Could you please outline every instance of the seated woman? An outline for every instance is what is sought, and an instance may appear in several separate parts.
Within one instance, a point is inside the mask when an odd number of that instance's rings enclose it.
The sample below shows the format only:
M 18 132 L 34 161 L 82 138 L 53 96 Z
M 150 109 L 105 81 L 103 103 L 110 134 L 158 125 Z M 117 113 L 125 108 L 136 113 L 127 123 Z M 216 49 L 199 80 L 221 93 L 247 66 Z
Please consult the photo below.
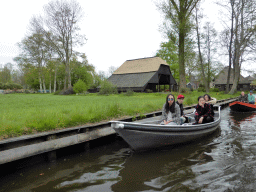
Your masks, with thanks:
M 211 106 L 211 112 L 214 117 L 214 114 L 213 105 L 216 104 L 216 100 L 217 102 L 216 98 L 209 97 L 211 96 L 209 94 L 205 94 L 204 97 L 205 102 L 210 104 Z
M 184 96 L 182 95 L 178 95 L 176 103 L 179 105 L 180 109 L 181 117 L 180 116 L 181 124 L 182 124 L 191 122 L 192 118 L 190 117 L 185 116 L 183 106 Z
M 159 124 L 166 125 L 180 125 L 180 109 L 179 105 L 175 103 L 175 100 L 174 95 L 170 94 L 166 96 L 166 102 L 163 106 L 162 111 L 162 122 Z
M 195 119 L 196 123 L 195 124 L 209 123 L 210 122 L 214 121 L 213 115 L 212 114 L 211 105 L 209 103 L 205 103 L 204 97 L 203 96 L 199 96 L 198 99 L 198 103 L 195 108 L 196 110 L 195 115 Z

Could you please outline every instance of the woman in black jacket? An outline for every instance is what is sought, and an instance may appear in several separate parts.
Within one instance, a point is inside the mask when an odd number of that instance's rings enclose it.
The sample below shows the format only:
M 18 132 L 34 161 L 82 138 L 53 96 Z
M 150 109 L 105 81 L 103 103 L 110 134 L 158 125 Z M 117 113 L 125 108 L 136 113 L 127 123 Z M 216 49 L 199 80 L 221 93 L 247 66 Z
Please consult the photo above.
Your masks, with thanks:
M 211 105 L 209 103 L 205 103 L 204 97 L 203 96 L 199 96 L 198 99 L 198 103 L 195 108 L 196 110 L 195 114 L 195 118 L 196 124 L 208 123 L 214 121 L 213 115 L 212 114 Z

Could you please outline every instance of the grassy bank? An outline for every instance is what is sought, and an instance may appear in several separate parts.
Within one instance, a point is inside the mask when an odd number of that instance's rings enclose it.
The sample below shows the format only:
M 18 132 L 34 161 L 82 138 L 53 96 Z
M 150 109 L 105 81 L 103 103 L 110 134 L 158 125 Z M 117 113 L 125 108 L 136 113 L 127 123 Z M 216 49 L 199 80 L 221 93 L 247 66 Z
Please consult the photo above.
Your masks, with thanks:
M 0 113 L 0 139 L 2 139 L 16 136 L 60 129 L 90 123 L 99 122 L 105 120 L 109 120 L 123 116 L 129 116 L 142 115 L 145 113 L 161 110 L 167 94 L 157 93 L 135 93 L 131 96 L 126 96 L 125 94 L 102 96 L 95 94 L 91 94 L 84 96 L 79 96 L 75 95 L 69 96 L 61 96 L 49 94 L 12 94 L 0 95 L 1 110 Z M 193 92 L 189 94 L 184 94 L 185 96 L 184 105 L 191 105 L 197 103 L 197 97 L 205 93 Z M 210 95 L 218 99 L 222 99 L 239 96 L 239 93 L 232 96 L 218 93 L 210 93 Z M 177 97 L 178 93 L 174 93 L 175 97 Z

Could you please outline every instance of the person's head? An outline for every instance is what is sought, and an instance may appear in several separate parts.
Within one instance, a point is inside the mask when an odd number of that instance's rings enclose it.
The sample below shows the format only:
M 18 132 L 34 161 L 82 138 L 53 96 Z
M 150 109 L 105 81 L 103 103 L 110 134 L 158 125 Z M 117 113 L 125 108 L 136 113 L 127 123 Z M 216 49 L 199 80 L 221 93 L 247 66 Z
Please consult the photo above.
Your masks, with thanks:
M 209 94 L 206 94 L 202 97 L 204 97 L 205 102 L 207 102 L 211 100 L 211 98 Z
M 198 103 L 201 107 L 202 106 L 205 104 L 205 100 L 203 96 L 199 96 L 198 99 Z
M 250 95 L 254 94 L 253 93 L 252 89 L 251 91 L 250 89 Z
M 242 90 L 241 95 L 244 96 L 244 92 Z
M 175 107 L 175 98 L 173 94 L 168 94 L 166 98 L 166 108 L 165 106 L 166 110 L 167 114 L 170 110 L 173 114 Z
M 182 104 L 184 100 L 184 96 L 182 95 L 178 95 L 177 100 L 179 104 Z

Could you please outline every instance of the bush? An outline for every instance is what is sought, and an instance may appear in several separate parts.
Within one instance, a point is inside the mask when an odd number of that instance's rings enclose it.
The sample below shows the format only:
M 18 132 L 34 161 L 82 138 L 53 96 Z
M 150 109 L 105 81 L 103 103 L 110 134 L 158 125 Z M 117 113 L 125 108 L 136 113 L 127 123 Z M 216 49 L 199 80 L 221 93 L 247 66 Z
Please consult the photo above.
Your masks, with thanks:
M 115 86 L 107 80 L 103 81 L 102 82 L 100 88 L 99 94 L 101 95 L 116 94 L 118 93 L 117 88 L 116 86 Z
M 64 90 L 63 89 L 60 93 L 60 95 L 67 95 L 74 94 L 74 92 L 72 87 L 71 85 L 68 89 Z
M 127 92 L 124 93 L 125 96 L 130 96 L 134 95 L 134 93 L 132 89 L 128 89 Z
M 86 91 L 87 89 L 87 87 L 85 83 L 80 79 L 74 84 L 73 89 L 75 93 L 81 93 Z
M 206 91 L 204 87 L 200 87 L 196 90 L 199 92 L 206 92 Z
M 145 92 L 148 93 L 153 93 L 153 90 L 149 89 L 146 89 Z
M 212 88 L 211 87 L 210 92 L 219 92 L 219 88 Z
M 189 92 L 189 88 L 181 88 L 180 91 L 180 93 L 188 93 Z
M 61 91 L 59 90 L 53 93 L 55 95 L 59 95 Z

